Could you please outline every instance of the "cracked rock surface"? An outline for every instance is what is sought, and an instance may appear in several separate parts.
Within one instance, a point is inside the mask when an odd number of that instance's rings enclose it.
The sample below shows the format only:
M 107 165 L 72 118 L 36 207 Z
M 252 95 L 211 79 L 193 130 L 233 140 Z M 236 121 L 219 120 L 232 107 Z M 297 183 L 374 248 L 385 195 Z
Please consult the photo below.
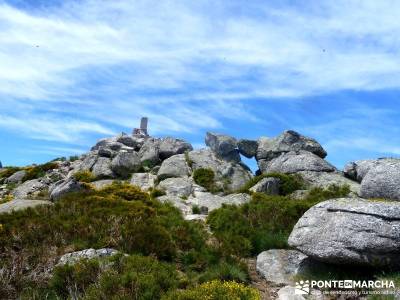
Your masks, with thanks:
M 296 248 L 305 254 L 320 261 L 337 264 L 356 264 L 376 267 L 398 265 L 400 261 L 400 203 L 385 201 L 372 201 L 359 198 L 340 198 L 323 202 L 314 206 L 303 215 L 295 226 L 289 238 L 289 245 Z

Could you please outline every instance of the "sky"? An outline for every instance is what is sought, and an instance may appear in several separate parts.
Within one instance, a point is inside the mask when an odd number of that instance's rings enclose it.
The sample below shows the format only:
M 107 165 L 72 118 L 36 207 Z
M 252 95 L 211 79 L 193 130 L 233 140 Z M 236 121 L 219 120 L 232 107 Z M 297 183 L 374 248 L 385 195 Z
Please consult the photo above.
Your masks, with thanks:
M 328 160 L 339 168 L 354 160 L 389 156 L 400 157 L 400 2 L 380 0 L 271 1 L 219 0 L 208 1 L 98 0 L 0 0 L 0 159 L 4 165 L 22 165 L 45 162 L 57 157 L 84 153 L 100 138 L 123 132 L 131 132 L 143 115 L 149 117 L 149 133 L 156 137 L 172 136 L 187 139 L 197 148 L 203 147 L 205 131 L 224 133 L 240 138 L 256 139 L 261 136 L 273 137 L 285 130 L 292 129 L 318 140 L 328 152 Z M 254 161 L 246 161 L 253 167 Z

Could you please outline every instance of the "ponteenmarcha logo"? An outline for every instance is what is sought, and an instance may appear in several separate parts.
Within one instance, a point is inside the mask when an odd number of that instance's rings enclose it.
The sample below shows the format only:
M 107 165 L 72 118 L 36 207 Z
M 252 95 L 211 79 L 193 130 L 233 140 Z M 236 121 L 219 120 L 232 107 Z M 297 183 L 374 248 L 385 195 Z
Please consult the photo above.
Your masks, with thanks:
M 302 281 L 296 282 L 295 287 L 295 294 L 300 295 L 305 295 L 310 293 L 310 285 L 309 280 L 305 280 L 307 281 Z
M 371 280 L 365 281 L 343 280 L 330 280 L 326 281 L 320 280 L 319 281 L 313 280 L 302 280 L 295 283 L 295 294 L 301 295 L 310 294 L 310 290 L 313 289 L 361 289 L 394 289 L 395 285 L 393 281 L 387 280 L 377 280 L 375 281 Z

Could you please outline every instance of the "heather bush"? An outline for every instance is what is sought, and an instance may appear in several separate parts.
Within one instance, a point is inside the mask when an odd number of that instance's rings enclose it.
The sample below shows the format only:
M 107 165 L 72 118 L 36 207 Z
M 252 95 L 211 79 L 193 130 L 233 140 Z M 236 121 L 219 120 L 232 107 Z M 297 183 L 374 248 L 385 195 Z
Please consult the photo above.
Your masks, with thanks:
M 201 186 L 207 189 L 207 190 L 211 192 L 215 191 L 216 187 L 215 186 L 215 174 L 213 170 L 212 169 L 204 168 L 198 168 L 200 169 L 196 169 L 193 173 L 193 178 L 195 182 L 196 183 Z
M 221 244 L 221 248 L 227 253 L 242 256 L 256 255 L 265 250 L 271 249 L 288 248 L 287 240 L 290 233 L 300 217 L 310 208 L 317 203 L 328 199 L 346 196 L 349 192 L 349 186 L 331 186 L 326 189 L 314 188 L 309 191 L 309 196 L 303 200 L 292 200 L 286 196 L 271 196 L 260 193 L 254 193 L 250 202 L 240 206 L 225 206 L 211 212 L 207 221 L 215 236 Z
M 57 262 L 57 258 L 64 253 L 90 248 L 114 248 L 124 253 L 150 256 L 157 260 L 167 262 L 188 274 L 187 281 L 191 284 L 198 282 L 201 275 L 216 266 L 230 263 L 232 272 L 229 276 L 229 271 L 214 272 L 214 276 L 241 280 L 243 274 L 233 270 L 237 260 L 223 256 L 219 250 L 207 244 L 208 234 L 203 225 L 196 222 L 188 222 L 184 220 L 179 210 L 169 204 L 162 204 L 138 188 L 125 183 L 117 182 L 100 190 L 91 190 L 67 195 L 52 206 L 37 207 L 0 215 L 1 228 L 0 233 L 0 298 L 13 299 L 23 295 L 29 295 L 26 299 L 42 299 L 44 295 L 49 295 L 55 291 L 57 295 L 65 295 L 66 291 L 61 288 L 66 285 L 53 283 L 49 292 L 49 275 L 47 271 Z M 61 273 L 55 273 L 56 279 L 59 275 L 77 285 L 77 293 L 87 290 L 98 276 L 91 277 L 67 268 Z M 91 265 L 88 271 L 98 272 L 95 265 Z M 81 277 L 88 278 L 77 284 Z M 107 273 L 113 282 L 115 278 Z M 244 274 L 247 269 L 240 267 Z M 89 295 L 97 295 L 94 290 Z M 105 281 L 104 286 L 108 285 L 109 281 Z
M 81 170 L 83 171 L 79 171 L 73 174 L 73 178 L 78 181 L 80 182 L 89 183 L 96 180 L 96 178 L 93 173 L 87 170 Z

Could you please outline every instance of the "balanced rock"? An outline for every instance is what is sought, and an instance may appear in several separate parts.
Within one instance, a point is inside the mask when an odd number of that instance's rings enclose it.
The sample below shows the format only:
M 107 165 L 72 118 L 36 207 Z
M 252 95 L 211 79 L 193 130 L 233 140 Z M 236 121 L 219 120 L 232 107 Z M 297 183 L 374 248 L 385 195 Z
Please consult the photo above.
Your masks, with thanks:
M 321 158 L 325 158 L 327 154 L 321 145 L 315 140 L 311 138 L 302 135 L 292 130 L 288 130 L 283 132 L 282 134 L 277 137 L 273 138 L 267 138 L 263 137 L 258 140 L 258 147 L 256 156 L 257 160 L 266 160 L 268 161 L 279 156 L 283 153 L 293 151 L 298 151 L 302 150 L 310 152 L 316 155 Z
M 289 238 L 289 245 L 296 248 L 305 254 L 319 261 L 335 264 L 347 264 L 364 265 L 376 267 L 389 266 L 394 267 L 400 264 L 400 202 L 370 201 L 359 198 L 338 198 L 340 199 L 329 200 L 318 204 L 309 209 L 300 219 L 295 226 Z
M 227 135 L 220 134 L 208 132 L 206 134 L 205 143 L 218 157 L 225 160 L 234 162 L 238 162 L 241 160 L 240 157 L 239 152 L 237 148 L 237 143 L 236 139 Z
M 241 154 L 248 158 L 251 158 L 256 156 L 258 146 L 258 142 L 254 140 L 242 139 L 240 139 L 237 143 L 238 149 L 240 154 Z

